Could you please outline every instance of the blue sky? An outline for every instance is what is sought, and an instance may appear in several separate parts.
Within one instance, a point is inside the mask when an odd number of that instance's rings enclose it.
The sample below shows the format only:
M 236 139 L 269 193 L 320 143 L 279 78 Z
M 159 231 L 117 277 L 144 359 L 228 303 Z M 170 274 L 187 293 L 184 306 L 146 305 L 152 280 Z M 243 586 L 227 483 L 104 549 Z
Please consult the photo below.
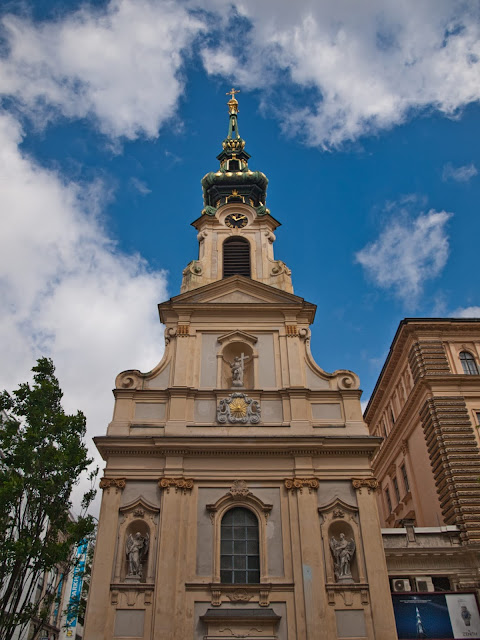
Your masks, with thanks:
M 406 316 L 480 316 L 478 254 L 480 231 L 480 10 L 477 2 L 430 0 L 405 6 L 392 0 L 372 0 L 367 3 L 270 0 L 255 2 L 121 0 L 90 2 L 3 2 L 0 16 L 0 206 L 3 222 L 0 259 L 3 316 L 0 323 L 1 388 L 12 388 L 25 378 L 38 355 L 53 356 L 69 409 L 83 408 L 88 417 L 90 435 L 104 433 L 114 404 L 110 393 L 116 373 L 128 368 L 151 369 L 163 353 L 163 335 L 155 304 L 179 292 L 182 268 L 197 255 L 196 231 L 189 225 L 202 210 L 200 179 L 217 166 L 216 156 L 227 131 L 226 91 L 233 85 L 241 89 L 239 127 L 252 157 L 249 167 L 263 171 L 269 179 L 267 206 L 280 222 L 274 254 L 292 269 L 295 293 L 318 305 L 312 340 L 313 355 L 324 369 L 348 368 L 358 372 L 367 401 L 400 320 Z

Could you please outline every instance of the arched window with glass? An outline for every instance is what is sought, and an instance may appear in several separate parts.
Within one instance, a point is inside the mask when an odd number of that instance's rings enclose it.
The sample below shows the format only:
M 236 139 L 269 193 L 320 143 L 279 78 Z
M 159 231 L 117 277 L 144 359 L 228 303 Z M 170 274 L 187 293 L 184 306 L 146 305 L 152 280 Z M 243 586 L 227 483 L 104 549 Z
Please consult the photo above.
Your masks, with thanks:
M 478 375 L 479 371 L 473 355 L 467 351 L 462 351 L 459 355 L 460 360 L 463 368 L 464 374 L 469 375 Z
M 260 584 L 259 530 L 258 518 L 251 510 L 242 507 L 235 507 L 226 512 L 221 521 L 220 578 L 222 584 Z

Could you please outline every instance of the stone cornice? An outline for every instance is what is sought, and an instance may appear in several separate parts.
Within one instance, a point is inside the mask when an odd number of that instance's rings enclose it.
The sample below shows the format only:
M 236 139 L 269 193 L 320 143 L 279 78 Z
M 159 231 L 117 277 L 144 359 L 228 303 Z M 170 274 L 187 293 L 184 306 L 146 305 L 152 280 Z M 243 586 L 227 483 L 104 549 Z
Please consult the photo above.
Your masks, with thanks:
M 410 338 L 436 338 L 442 340 L 446 335 L 453 337 L 462 337 L 467 333 L 480 330 L 480 319 L 426 318 L 406 318 L 400 323 L 391 345 L 390 350 L 374 389 L 364 414 L 364 418 L 367 423 L 371 421 L 371 417 L 376 411 L 383 398 L 385 390 L 390 388 L 391 379 L 395 375 L 398 362 L 403 358 L 407 358 L 405 351 L 405 345 Z M 448 379 L 468 377 L 455 374 L 449 374 Z
M 185 386 L 167 387 L 163 389 L 125 388 L 117 388 L 113 390 L 114 398 L 130 399 L 134 401 L 147 401 L 158 400 L 166 403 L 172 396 L 197 399 L 212 399 L 216 400 L 232 391 L 232 389 L 218 388 L 201 389 Z M 278 399 L 287 398 L 292 396 L 305 398 L 307 400 L 338 401 L 340 396 L 344 398 L 359 398 L 362 392 L 360 389 L 310 389 L 306 387 L 284 387 L 280 388 L 264 390 L 260 388 L 250 389 L 241 389 L 252 397 L 264 399 Z M 332 374 L 327 374 L 328 378 L 336 377 L 336 371 Z
M 201 436 L 188 436 L 179 438 L 147 436 L 99 436 L 93 440 L 105 461 L 110 455 L 149 456 L 169 456 L 176 455 L 192 457 L 197 456 L 223 456 L 230 457 L 245 455 L 254 457 L 271 456 L 293 457 L 298 456 L 340 456 L 371 457 L 378 448 L 381 439 L 370 436 L 297 436 L 293 435 L 289 437 L 248 436 L 248 441 L 243 437 L 229 436 L 229 438 Z

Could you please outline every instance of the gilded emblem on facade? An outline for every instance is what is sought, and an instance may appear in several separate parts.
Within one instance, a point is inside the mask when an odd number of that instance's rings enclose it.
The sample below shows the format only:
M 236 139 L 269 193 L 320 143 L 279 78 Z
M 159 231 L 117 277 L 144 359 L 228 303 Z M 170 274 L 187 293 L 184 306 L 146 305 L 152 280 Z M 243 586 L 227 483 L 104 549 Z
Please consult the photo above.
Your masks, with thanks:
M 250 398 L 245 394 L 237 392 L 231 394 L 226 398 L 220 400 L 217 410 L 217 422 L 221 424 L 233 424 L 237 423 L 244 424 L 259 424 L 261 417 L 261 410 L 259 402 Z

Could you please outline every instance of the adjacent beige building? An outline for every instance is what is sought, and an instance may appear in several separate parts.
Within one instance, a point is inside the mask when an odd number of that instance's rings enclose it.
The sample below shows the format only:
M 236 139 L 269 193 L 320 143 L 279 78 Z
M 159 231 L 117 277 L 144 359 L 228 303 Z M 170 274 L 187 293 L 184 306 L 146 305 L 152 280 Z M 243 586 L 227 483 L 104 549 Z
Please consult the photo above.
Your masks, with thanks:
M 408 527 L 412 541 L 403 535 L 408 552 L 400 551 L 401 544 L 392 544 L 393 540 L 402 540 L 402 534 L 383 532 L 390 575 L 409 578 L 414 589 L 415 575 L 423 574 L 439 584 L 442 577 L 452 590 L 480 588 L 480 458 L 478 425 L 480 420 L 480 320 L 443 318 L 437 319 L 407 318 L 400 323 L 388 356 L 364 415 L 371 434 L 385 438 L 373 461 L 374 471 L 381 487 L 376 496 L 383 527 Z M 421 551 L 417 540 L 428 538 L 415 534 L 414 524 L 418 531 L 439 529 Z
M 370 463 L 383 438 L 369 435 L 362 417 L 358 376 L 344 368 L 328 374 L 313 359 L 309 346 L 316 307 L 293 293 L 290 269 L 274 256 L 275 229 L 280 225 L 265 206 L 267 179 L 263 173 L 250 170 L 245 145 L 238 132 L 237 105 L 233 92 L 229 104 L 229 130 L 219 157 L 220 169 L 203 177 L 204 209 L 195 223 L 200 255 L 185 268 L 181 294 L 159 305 L 160 320 L 165 326 L 165 351 L 160 364 L 148 373 L 128 369 L 116 378 L 114 414 L 106 435 L 95 440 L 106 463 L 101 509 L 85 631 L 87 640 L 131 639 L 170 640 L 236 638 L 294 640 L 391 640 L 396 634 L 376 500 L 377 481 L 373 478 Z

